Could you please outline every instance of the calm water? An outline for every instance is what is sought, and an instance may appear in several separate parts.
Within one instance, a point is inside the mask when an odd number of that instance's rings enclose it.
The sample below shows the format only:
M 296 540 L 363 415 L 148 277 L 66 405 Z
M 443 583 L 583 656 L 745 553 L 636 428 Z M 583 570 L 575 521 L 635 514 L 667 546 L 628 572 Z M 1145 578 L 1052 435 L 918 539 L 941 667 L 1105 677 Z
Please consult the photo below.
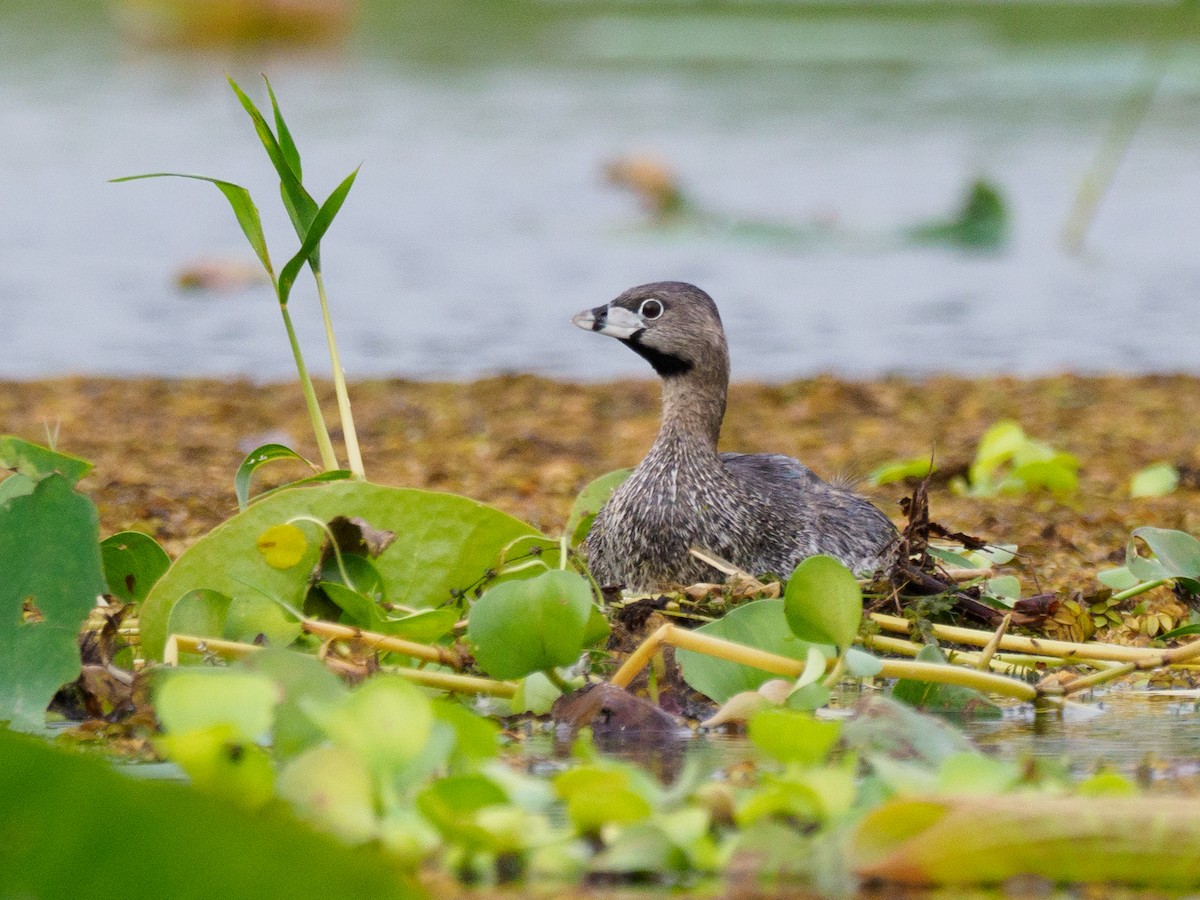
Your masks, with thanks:
M 322 195 L 361 161 L 362 175 L 325 245 L 325 269 L 349 375 L 467 378 L 512 369 L 585 379 L 649 373 L 633 354 L 569 327 L 569 315 L 643 281 L 674 277 L 700 283 L 717 298 L 727 322 L 737 376 L 775 379 L 825 370 L 857 375 L 925 371 L 1200 370 L 1195 306 L 1200 278 L 1200 27 L 1179 27 L 1154 6 L 1130 16 L 1080 5 L 1058 15 L 981 7 L 899 9 L 577 4 L 366 3 L 357 32 L 341 49 L 316 54 L 150 52 L 122 39 L 103 4 L 4 0 L 0 10 L 0 290 L 5 335 L 0 377 L 32 378 L 67 372 L 287 376 L 293 371 L 277 313 L 265 286 L 227 294 L 180 294 L 172 275 L 188 259 L 250 256 L 219 193 L 195 182 L 105 183 L 112 176 L 165 169 L 219 175 L 251 186 L 279 248 L 294 247 L 267 164 L 222 76 L 228 70 L 248 85 L 263 70 L 270 72 L 306 158 L 306 176 Z M 811 244 L 647 230 L 634 198 L 603 182 L 604 161 L 637 150 L 671 159 L 697 203 L 724 215 L 797 224 L 834 220 L 839 239 Z M 1125 97 L 1146 76 L 1148 45 L 1165 47 L 1165 76 L 1079 259 L 1063 253 L 1058 238 L 1079 181 Z M 971 177 L 994 179 L 1012 203 L 1015 233 L 1005 251 L 982 255 L 895 242 L 896 230 L 951 211 Z M 292 303 L 314 369 L 325 370 L 314 298 L 305 284 Z

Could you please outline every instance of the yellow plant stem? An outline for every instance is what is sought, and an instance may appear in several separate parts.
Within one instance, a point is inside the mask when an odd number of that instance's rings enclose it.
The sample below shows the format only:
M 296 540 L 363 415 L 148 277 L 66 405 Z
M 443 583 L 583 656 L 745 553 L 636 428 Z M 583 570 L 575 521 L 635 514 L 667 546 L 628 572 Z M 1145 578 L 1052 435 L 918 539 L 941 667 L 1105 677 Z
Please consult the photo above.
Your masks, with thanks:
M 1019 668 L 1031 669 L 1039 665 L 1061 665 L 1061 660 L 1049 657 L 1034 657 L 1012 658 L 995 655 L 985 666 L 981 665 L 982 655 L 974 652 L 949 649 L 943 649 L 949 662 L 956 664 L 960 663 L 978 669 L 987 668 L 995 672 L 1007 673 Z M 914 643 L 905 639 L 876 634 L 865 636 L 862 641 L 864 647 L 903 656 L 916 657 L 924 645 Z
M 1067 659 L 1129 662 L 1158 657 L 1158 651 L 1096 642 L 1079 643 L 1009 635 L 1003 635 L 997 649 Z M 930 629 L 933 635 L 943 640 L 982 647 L 986 647 L 994 637 L 993 632 L 946 625 L 934 624 Z M 912 621 L 899 617 L 875 613 L 869 617 L 885 630 L 898 633 L 910 634 L 914 626 Z
M 737 663 L 785 677 L 798 678 L 806 666 L 803 662 L 668 624 L 664 624 L 647 638 L 610 679 L 610 683 L 621 688 L 627 687 L 665 644 Z M 880 676 L 888 678 L 909 678 L 932 682 L 961 685 L 1026 701 L 1032 701 L 1057 690 L 1052 684 L 1040 691 L 1027 683 L 995 674 L 953 666 L 902 660 L 883 659 Z
M 313 272 L 317 287 L 330 356 L 337 399 L 350 471 L 358 478 L 365 480 L 365 474 L 343 369 L 337 347 L 325 289 L 321 272 L 314 267 Z
M 331 640 L 356 642 L 374 649 L 393 652 L 460 670 L 465 665 L 461 656 L 455 649 L 434 645 L 427 645 L 392 636 L 371 632 L 348 626 L 311 619 L 302 619 L 300 624 L 306 632 Z
M 1153 652 L 1152 656 L 1120 665 L 1069 681 L 1062 686 L 1066 694 L 1074 694 L 1137 671 L 1143 671 L 1171 666 L 1200 658 L 1200 639 L 1172 649 Z
M 311 378 L 304 363 L 298 340 L 286 304 L 280 304 L 280 308 L 297 369 L 301 386 L 323 466 L 328 471 L 337 470 L 339 466 L 332 444 L 324 417 L 319 404 Z
M 982 669 L 988 668 L 991 660 L 995 653 L 1000 642 L 1007 632 L 1012 620 L 1012 614 L 1010 613 L 1005 615 L 995 632 L 992 638 L 985 647 L 976 665 L 977 668 Z
M 415 668 L 390 666 L 381 669 L 391 674 L 395 674 L 421 685 L 455 693 L 493 696 L 507 699 L 513 697 L 519 686 L 513 682 L 501 681 L 451 672 L 433 671 Z M 180 653 L 211 654 L 226 659 L 241 659 L 263 649 L 260 645 L 180 634 L 174 634 L 169 637 L 164 649 L 163 662 L 169 665 L 178 665 Z

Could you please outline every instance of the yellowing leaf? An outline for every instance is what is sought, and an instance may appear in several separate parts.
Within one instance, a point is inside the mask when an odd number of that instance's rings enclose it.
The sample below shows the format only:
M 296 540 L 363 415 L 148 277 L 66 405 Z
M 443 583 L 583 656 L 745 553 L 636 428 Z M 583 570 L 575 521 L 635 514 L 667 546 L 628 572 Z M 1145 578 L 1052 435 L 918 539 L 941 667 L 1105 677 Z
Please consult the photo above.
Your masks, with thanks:
M 298 564 L 304 556 L 308 548 L 308 541 L 303 531 L 294 525 L 288 524 L 271 526 L 258 537 L 256 544 L 258 549 L 270 567 L 278 569 L 288 569 Z

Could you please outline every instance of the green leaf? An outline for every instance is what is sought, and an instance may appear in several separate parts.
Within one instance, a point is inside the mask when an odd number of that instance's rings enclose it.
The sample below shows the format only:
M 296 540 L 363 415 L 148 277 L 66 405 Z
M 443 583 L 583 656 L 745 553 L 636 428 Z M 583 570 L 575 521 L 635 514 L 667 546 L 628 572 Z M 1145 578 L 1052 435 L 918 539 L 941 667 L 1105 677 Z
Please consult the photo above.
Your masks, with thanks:
M 785 614 L 783 600 L 766 599 L 740 605 L 718 620 L 695 629 L 697 633 L 720 638 L 804 662 L 808 659 L 811 644 L 798 638 L 790 631 Z M 676 650 L 676 659 L 684 679 L 691 687 L 718 703 L 724 703 L 736 694 L 756 690 L 764 683 L 778 676 L 750 667 L 686 650 Z
M 1103 584 L 1115 592 L 1127 590 L 1142 582 L 1125 566 L 1099 571 L 1096 577 Z
M 20 474 L 14 473 L 0 481 L 0 505 L 6 505 L 13 497 L 24 496 L 32 493 L 36 485 L 36 480 Z
M 755 714 L 748 722 L 747 733 L 752 743 L 775 760 L 785 763 L 798 763 L 805 766 L 817 766 L 824 762 L 840 736 L 841 723 L 835 720 L 828 721 L 818 720 L 808 713 L 787 709 L 765 709 Z
M 331 832 L 349 844 L 363 844 L 378 836 L 378 815 L 376 809 L 375 786 L 370 772 L 362 759 L 346 748 L 323 743 L 308 749 L 294 759 L 281 771 L 278 781 L 279 796 L 290 803 L 298 816 L 323 830 Z
M 132 778 L 117 772 L 105 759 L 57 750 L 38 740 L 0 731 L 0 878 L 0 896 L 38 898 L 87 896 L 92 898 L 157 897 L 184 900 L 219 897 L 225 900 L 262 900 L 266 884 L 270 894 L 292 898 L 355 897 L 389 900 L 424 896 L 409 877 L 399 872 L 395 860 L 376 848 L 351 848 L 334 838 L 314 832 L 280 807 L 251 812 L 173 781 Z M 96 840 L 116 822 L 122 822 L 122 840 Z
M 230 77 L 228 82 L 252 121 L 257 134 L 280 179 L 282 197 L 297 234 L 303 239 L 317 213 L 317 204 L 300 182 L 298 173 L 294 172 L 288 161 L 285 153 L 266 120 L 253 102 Z M 319 266 L 319 260 L 313 262 Z M 280 302 L 287 302 L 285 297 Z
M 109 593 L 126 602 L 141 602 L 153 586 L 169 568 L 170 558 L 154 539 L 140 532 L 124 531 L 113 535 L 101 542 L 100 546 Z
M 302 708 L 333 742 L 352 750 L 361 758 L 376 777 L 389 778 L 425 753 L 434 731 L 435 719 L 431 702 L 420 690 L 399 676 L 383 674 L 368 679 L 335 703 L 302 700 Z
M 60 474 L 73 485 L 91 470 L 94 465 L 86 460 L 32 443 L 13 436 L 0 436 L 0 468 L 10 469 L 33 480 L 38 481 L 54 473 Z
M 265 491 L 250 499 L 248 505 L 256 503 L 285 490 L 293 488 L 323 484 L 329 482 L 350 480 L 355 478 L 353 471 L 342 469 L 333 469 L 324 471 Z
M 862 592 L 853 573 L 839 561 L 828 555 L 817 555 L 802 561 L 793 572 L 785 589 L 785 610 L 789 627 L 796 636 L 815 643 L 832 643 L 842 651 L 849 647 L 857 635 L 862 616 Z
M 943 713 L 965 714 L 977 719 L 994 719 L 1002 717 L 1002 710 L 984 694 L 976 690 L 959 685 L 945 684 L 908 679 L 899 679 L 893 687 L 891 695 L 894 699 L 908 704 L 919 709 Z M 933 645 L 927 645 L 917 654 L 916 661 L 948 665 L 940 649 Z
M 54 473 L 43 478 L 29 495 L 12 497 L 0 512 L 0 721 L 9 719 L 13 728 L 26 730 L 44 727 L 45 709 L 60 686 L 79 676 L 78 632 L 105 586 L 99 544 L 97 510 L 90 500 L 74 491 L 68 478 Z
M 150 173 L 111 179 L 112 182 L 124 182 L 151 178 L 174 177 L 203 181 L 215 185 L 227 199 L 244 234 L 273 282 L 275 278 L 261 222 L 261 218 L 248 190 L 234 183 L 205 176 L 182 173 Z
M 174 606 L 170 613 L 167 629 L 167 634 L 178 634 L 201 637 L 222 638 L 225 632 L 225 625 L 232 598 L 217 591 L 206 589 L 195 589 L 184 595 Z
M 345 685 L 314 656 L 290 650 L 268 648 L 252 654 L 239 661 L 233 668 L 269 678 L 275 686 L 279 702 L 275 708 L 272 749 L 277 758 L 290 758 L 326 740 L 326 735 L 303 710 L 305 704 L 336 704 L 349 693 Z
M 233 597 L 227 612 L 223 635 L 225 639 L 247 643 L 263 643 L 270 647 L 284 648 L 291 644 L 302 632 L 302 627 L 296 618 L 271 599 L 255 592 L 242 592 Z
M 581 545 L 589 532 L 596 515 L 613 493 L 632 473 L 632 467 L 609 472 L 591 481 L 577 496 L 572 506 L 564 531 L 572 547 L 577 547 Z
M 1179 487 L 1180 477 L 1178 469 L 1169 463 L 1161 462 L 1145 468 L 1136 473 L 1131 479 L 1130 498 L 1162 497 L 1172 493 Z
M 555 776 L 553 781 L 556 794 L 566 803 L 567 813 L 577 832 L 583 834 L 594 833 L 607 824 L 626 825 L 646 819 L 653 812 L 653 808 L 642 787 L 627 769 L 598 765 L 581 765 Z
M 893 460 L 885 462 L 872 471 L 868 478 L 869 483 L 876 486 L 880 486 L 910 478 L 924 478 L 937 470 L 930 456 L 920 456 L 907 459 Z
M 1185 625 L 1159 635 L 1159 640 L 1164 641 L 1172 640 L 1184 637 L 1200 634 L 1200 623 Z
M 268 78 L 264 74 L 263 79 L 268 91 L 273 111 L 280 150 L 286 163 L 298 180 L 302 180 L 302 169 L 300 153 L 284 120 L 275 94 Z
M 319 560 L 320 546 L 313 540 L 300 564 L 283 570 L 270 567 L 255 547 L 257 539 L 267 527 L 303 514 L 327 521 L 339 515 L 362 518 L 401 537 L 373 561 L 392 598 L 404 598 L 405 605 L 418 609 L 450 604 L 459 592 L 471 589 L 490 571 L 499 566 L 501 553 L 517 540 L 525 547 L 543 546 L 543 558 L 551 565 L 557 564 L 556 546 L 530 526 L 485 505 L 451 494 L 385 487 L 358 481 L 342 481 L 310 487 L 290 488 L 258 501 L 193 544 L 151 590 L 140 612 L 143 648 L 149 659 L 161 659 L 171 609 L 183 595 L 196 588 L 208 588 L 236 598 L 249 592 L 277 598 L 299 610 L 309 589 L 308 579 Z
M 263 674 L 230 668 L 197 668 L 165 669 L 157 671 L 154 686 L 154 705 L 156 714 L 167 733 L 185 734 L 201 731 L 216 726 L 230 726 L 238 739 L 251 742 L 264 739 L 269 735 L 279 697 L 275 683 Z
M 281 304 L 286 304 L 292 287 L 300 270 L 305 263 L 315 259 L 320 242 L 343 204 L 358 173 L 357 167 L 331 194 L 316 214 L 303 237 L 303 242 L 300 249 L 284 267 L 279 278 L 279 296 Z M 313 269 L 319 269 L 319 264 L 314 262 Z
M 1144 541 L 1155 556 L 1159 565 L 1169 578 L 1184 577 L 1193 579 L 1200 578 L 1200 540 L 1182 531 L 1145 526 L 1133 529 L 1130 545 L 1131 551 L 1136 554 L 1136 547 L 1132 538 L 1139 538 Z
M 526 580 L 502 583 L 488 590 L 471 608 L 468 621 L 467 637 L 473 646 L 477 663 L 490 677 L 502 679 L 520 678 L 532 673 L 574 664 L 582 653 L 587 624 L 592 607 L 592 591 L 587 580 L 574 572 L 551 570 Z
M 235 489 L 239 510 L 245 510 L 249 504 L 249 494 L 253 473 L 261 466 L 267 463 L 284 459 L 300 460 L 316 472 L 318 467 L 288 447 L 277 443 L 269 443 L 259 447 L 247 455 L 239 467 L 235 476 Z

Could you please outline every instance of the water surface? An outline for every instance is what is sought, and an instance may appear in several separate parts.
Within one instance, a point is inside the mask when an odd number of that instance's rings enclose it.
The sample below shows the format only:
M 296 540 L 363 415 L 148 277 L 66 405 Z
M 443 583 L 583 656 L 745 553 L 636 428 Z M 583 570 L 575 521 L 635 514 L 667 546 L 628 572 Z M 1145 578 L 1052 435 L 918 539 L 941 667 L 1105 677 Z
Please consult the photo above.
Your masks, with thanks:
M 860 6 L 366 2 L 354 36 L 343 47 L 309 52 L 148 50 L 122 38 L 107 7 L 65 0 L 51 17 L 36 0 L 8 0 L 0 10 L 0 300 L 6 335 L 0 377 L 34 378 L 63 373 L 290 376 L 293 364 L 266 287 L 225 294 L 179 293 L 172 276 L 188 259 L 250 256 L 218 192 L 195 182 L 106 183 L 113 176 L 164 169 L 219 175 L 251 186 L 282 259 L 294 244 L 265 159 L 222 73 L 250 82 L 269 71 L 306 157 L 306 178 L 323 194 L 361 161 L 362 175 L 325 245 L 325 266 L 346 367 L 352 377 L 469 378 L 510 369 L 585 379 L 649 373 L 633 354 L 569 327 L 570 315 L 640 282 L 669 278 L 695 281 L 715 295 L 727 322 L 736 376 L 775 380 L 823 370 L 863 377 L 893 372 L 1200 371 L 1194 306 L 1200 281 L 1200 28 L 1164 7 Z M 633 198 L 603 182 L 604 161 L 637 150 L 671 159 L 697 203 L 726 216 L 796 224 L 835 222 L 837 238 L 819 242 L 753 240 L 716 232 L 648 230 Z M 1058 239 L 1076 191 L 1117 111 L 1162 58 L 1162 83 L 1078 258 L 1063 252 Z M 977 174 L 994 180 L 1012 203 L 1015 230 L 1008 248 L 990 255 L 898 242 L 900 228 L 949 212 Z M 314 370 L 327 371 L 312 291 L 303 283 L 293 309 Z

